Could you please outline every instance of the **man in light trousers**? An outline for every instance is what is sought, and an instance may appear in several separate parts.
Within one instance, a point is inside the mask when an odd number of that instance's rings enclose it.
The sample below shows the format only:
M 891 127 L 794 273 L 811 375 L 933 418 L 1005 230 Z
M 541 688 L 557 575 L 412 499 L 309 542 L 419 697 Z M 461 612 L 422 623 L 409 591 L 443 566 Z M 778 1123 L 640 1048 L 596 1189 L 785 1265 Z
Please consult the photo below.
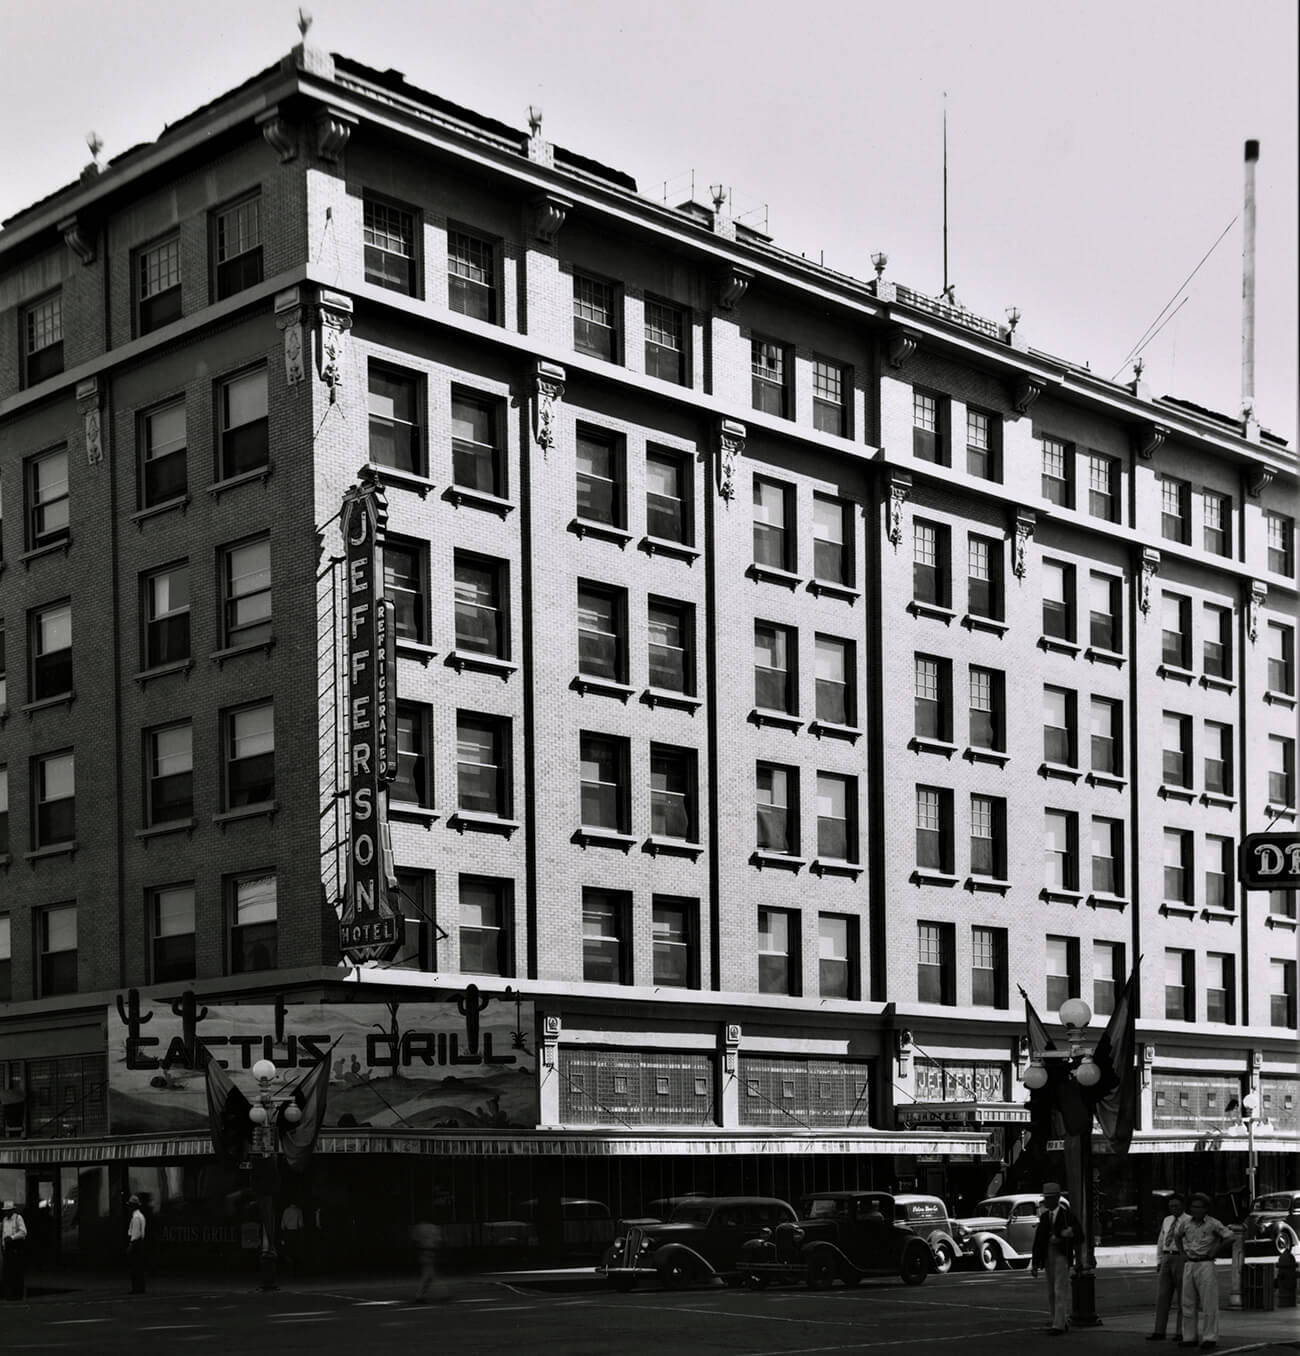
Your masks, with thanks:
M 1168 1198 L 1167 1211 L 1160 1228 L 1156 1246 L 1157 1268 L 1157 1294 L 1154 1327 L 1147 1340 L 1161 1340 L 1165 1338 L 1168 1319 L 1172 1308 L 1175 1326 L 1174 1341 L 1182 1341 L 1182 1316 L 1181 1297 L 1184 1263 L 1185 1259 L 1173 1234 L 1177 1226 L 1190 1218 L 1185 1212 L 1183 1199 L 1175 1193 Z
M 1217 1346 L 1219 1305 L 1215 1259 L 1221 1242 L 1232 1239 L 1232 1232 L 1217 1219 L 1208 1215 L 1210 1200 L 1204 1193 L 1194 1192 L 1188 1199 L 1189 1218 L 1175 1225 L 1174 1236 L 1185 1256 L 1182 1296 L 1182 1338 L 1180 1347 L 1189 1348 L 1198 1346 L 1198 1314 L 1199 1318 L 1199 1346 L 1202 1351 L 1214 1351 Z
M 1061 1201 L 1061 1186 L 1055 1182 L 1045 1182 L 1042 1187 L 1043 1207 L 1032 1245 L 1031 1273 L 1036 1278 L 1040 1270 L 1046 1271 L 1049 1317 L 1048 1335 L 1063 1335 L 1069 1328 L 1070 1288 L 1070 1268 L 1077 1248 L 1081 1245 L 1083 1234 L 1081 1222 L 1071 1209 Z

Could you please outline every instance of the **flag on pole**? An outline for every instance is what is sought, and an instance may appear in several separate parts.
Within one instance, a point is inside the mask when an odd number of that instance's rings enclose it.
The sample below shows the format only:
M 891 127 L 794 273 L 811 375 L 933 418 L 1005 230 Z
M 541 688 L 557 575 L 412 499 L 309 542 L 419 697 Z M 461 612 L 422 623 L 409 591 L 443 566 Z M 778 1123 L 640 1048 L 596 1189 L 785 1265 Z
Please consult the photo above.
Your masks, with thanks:
M 1088 1099 L 1098 1123 L 1113 1151 L 1125 1154 L 1129 1149 L 1136 1120 L 1137 1088 L 1135 1017 L 1138 964 L 1135 963 L 1121 996 L 1094 1051 L 1093 1059 L 1101 1075 L 1098 1083 L 1088 1090 Z
M 204 1068 L 209 1124 L 214 1152 L 223 1163 L 234 1166 L 248 1157 L 248 1144 L 251 1132 L 250 1104 L 247 1098 L 234 1084 L 228 1073 L 202 1041 L 195 1039 L 196 1056 Z
M 1047 1076 L 1047 1081 L 1042 1088 L 1031 1089 L 1029 1094 L 1030 1130 L 1031 1142 L 1041 1149 L 1053 1136 L 1053 1115 L 1056 1108 L 1057 1093 L 1056 1084 L 1058 1061 L 1046 1060 L 1041 1062 Z M 1025 1003 L 1025 1015 L 1031 1061 L 1038 1059 L 1045 1051 L 1054 1051 L 1056 1046 L 1022 986 L 1020 990 Z
M 288 1168 L 299 1173 L 305 1170 L 309 1162 L 325 1115 L 330 1065 L 328 1051 L 326 1056 L 308 1070 L 291 1091 L 293 1102 L 302 1114 L 296 1123 L 289 1123 L 281 1112 L 277 1120 L 279 1135 L 279 1147 Z

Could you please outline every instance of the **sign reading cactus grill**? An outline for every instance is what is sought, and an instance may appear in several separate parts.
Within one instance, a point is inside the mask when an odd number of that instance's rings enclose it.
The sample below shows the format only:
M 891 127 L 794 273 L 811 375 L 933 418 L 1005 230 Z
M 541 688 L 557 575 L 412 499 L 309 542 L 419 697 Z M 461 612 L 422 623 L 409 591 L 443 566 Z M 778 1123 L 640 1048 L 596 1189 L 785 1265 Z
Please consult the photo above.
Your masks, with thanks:
M 345 896 L 340 921 L 340 950 L 354 962 L 390 959 L 401 943 L 402 919 L 387 897 L 395 883 L 387 811 L 387 787 L 396 775 L 395 662 L 395 630 L 392 602 L 383 597 L 382 536 L 387 520 L 387 503 L 371 468 L 363 468 L 358 483 L 344 495 L 341 519 L 345 548 L 345 659 L 348 697 L 345 717 L 348 839 Z

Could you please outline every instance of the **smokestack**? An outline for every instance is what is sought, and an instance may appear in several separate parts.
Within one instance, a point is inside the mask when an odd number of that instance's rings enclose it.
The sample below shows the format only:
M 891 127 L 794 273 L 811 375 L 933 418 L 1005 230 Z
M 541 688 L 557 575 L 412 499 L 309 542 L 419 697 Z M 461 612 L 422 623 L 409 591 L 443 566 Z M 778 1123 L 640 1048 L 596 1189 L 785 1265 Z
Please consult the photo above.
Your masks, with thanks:
M 1254 357 L 1255 331 L 1255 239 L 1256 213 L 1255 169 L 1259 156 L 1259 141 L 1252 139 L 1245 142 L 1245 182 L 1243 220 L 1242 349 L 1242 415 L 1244 431 L 1248 434 L 1255 423 Z

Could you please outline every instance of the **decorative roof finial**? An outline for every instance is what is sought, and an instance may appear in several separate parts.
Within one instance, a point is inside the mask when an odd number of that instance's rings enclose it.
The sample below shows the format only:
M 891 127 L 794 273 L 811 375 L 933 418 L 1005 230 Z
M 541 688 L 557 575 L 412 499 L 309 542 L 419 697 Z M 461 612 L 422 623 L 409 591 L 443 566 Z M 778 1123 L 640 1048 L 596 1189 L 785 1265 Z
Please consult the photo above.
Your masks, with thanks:
M 307 34 L 313 22 L 313 16 L 300 6 L 298 12 L 297 24 L 302 40 L 305 42 Z
M 724 203 L 726 199 L 726 193 L 725 186 L 722 183 L 710 185 L 710 194 L 712 199 L 715 212 L 721 212 Z
M 1144 362 L 1139 356 L 1133 363 L 1134 378 L 1135 382 L 1140 382 L 1144 368 Z
M 1014 332 L 1021 318 L 1021 314 L 1018 308 L 1014 304 L 1006 309 L 1005 313 L 1007 317 L 1009 331 Z
M 528 108 L 528 117 L 530 134 L 533 138 L 540 136 L 543 122 L 543 110 L 539 107 L 530 104 Z
M 876 272 L 877 279 L 881 278 L 888 262 L 888 257 L 886 253 L 882 252 L 876 252 L 870 255 L 871 262 Z
M 86 134 L 86 142 L 91 152 L 93 161 L 98 169 L 98 156 L 103 147 L 103 143 L 96 132 L 92 130 Z

